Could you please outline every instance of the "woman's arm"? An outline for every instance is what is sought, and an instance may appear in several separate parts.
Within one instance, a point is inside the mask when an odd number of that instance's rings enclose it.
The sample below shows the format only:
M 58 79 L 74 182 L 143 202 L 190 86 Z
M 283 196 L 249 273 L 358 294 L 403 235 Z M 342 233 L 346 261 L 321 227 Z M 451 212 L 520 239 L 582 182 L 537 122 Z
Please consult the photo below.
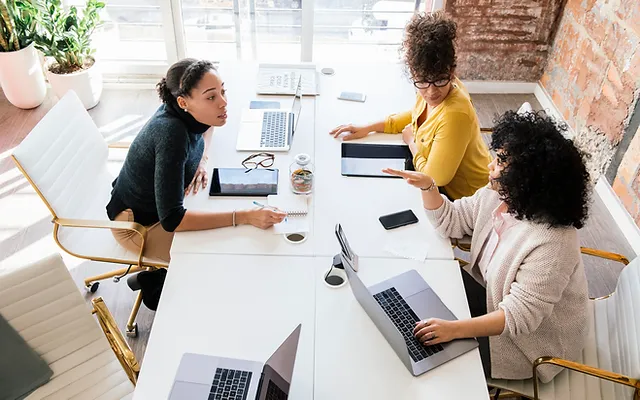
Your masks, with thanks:
M 450 183 L 457 172 L 472 136 L 472 124 L 467 114 L 462 113 L 448 113 L 444 122 L 438 129 L 434 136 L 433 143 L 427 158 L 419 150 L 415 152 L 413 162 L 416 170 L 432 177 L 436 182 L 438 186 L 444 186 Z
M 462 238 L 465 235 L 472 235 L 477 215 L 477 206 L 479 199 L 488 189 L 483 188 L 479 190 L 471 197 L 465 197 L 453 202 L 443 198 L 435 187 L 435 181 L 430 177 L 420 172 L 406 171 L 402 171 L 390 169 L 384 169 L 383 172 L 404 178 L 410 184 L 415 187 L 422 189 L 422 197 L 426 215 L 434 227 L 442 237 Z
M 234 212 L 210 212 L 194 210 L 187 210 L 175 231 L 191 231 L 211 229 L 233 226 L 234 222 Z M 235 212 L 235 225 L 242 225 L 249 224 L 262 229 L 265 229 L 277 223 L 281 222 L 285 214 L 267 209 L 259 209 L 255 210 L 240 210 Z

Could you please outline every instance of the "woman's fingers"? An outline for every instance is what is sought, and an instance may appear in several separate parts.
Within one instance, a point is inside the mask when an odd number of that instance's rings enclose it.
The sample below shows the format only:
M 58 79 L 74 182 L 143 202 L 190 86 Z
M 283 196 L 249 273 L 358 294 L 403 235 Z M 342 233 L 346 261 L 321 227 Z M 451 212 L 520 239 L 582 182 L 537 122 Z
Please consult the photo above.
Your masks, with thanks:
M 341 133 L 350 131 L 349 132 L 353 131 L 353 126 L 351 125 L 344 125 L 333 131 L 335 131 L 333 134 L 334 138 L 337 138 Z

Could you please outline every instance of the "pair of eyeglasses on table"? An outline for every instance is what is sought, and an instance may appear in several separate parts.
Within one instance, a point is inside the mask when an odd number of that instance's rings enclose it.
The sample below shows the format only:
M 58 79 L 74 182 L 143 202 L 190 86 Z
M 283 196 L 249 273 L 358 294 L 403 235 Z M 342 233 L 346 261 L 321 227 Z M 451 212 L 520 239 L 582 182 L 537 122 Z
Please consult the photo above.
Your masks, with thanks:
M 275 155 L 272 153 L 261 152 L 249 156 L 242 161 L 242 166 L 246 169 L 245 174 L 260 167 L 267 169 L 274 165 Z

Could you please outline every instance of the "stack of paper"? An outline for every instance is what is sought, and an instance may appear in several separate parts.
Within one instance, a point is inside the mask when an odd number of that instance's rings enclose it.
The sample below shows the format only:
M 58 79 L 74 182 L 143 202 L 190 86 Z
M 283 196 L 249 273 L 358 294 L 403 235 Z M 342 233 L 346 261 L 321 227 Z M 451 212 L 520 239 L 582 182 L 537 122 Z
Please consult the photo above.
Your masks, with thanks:
M 387 242 L 384 250 L 393 255 L 399 257 L 424 262 L 427 258 L 429 247 L 419 223 L 407 226 L 398 228 L 386 232 L 387 238 Z
M 298 78 L 302 75 L 302 95 L 318 95 L 318 82 L 317 73 L 315 65 L 309 64 L 259 64 L 257 94 L 287 94 L 291 95 L 295 94 Z

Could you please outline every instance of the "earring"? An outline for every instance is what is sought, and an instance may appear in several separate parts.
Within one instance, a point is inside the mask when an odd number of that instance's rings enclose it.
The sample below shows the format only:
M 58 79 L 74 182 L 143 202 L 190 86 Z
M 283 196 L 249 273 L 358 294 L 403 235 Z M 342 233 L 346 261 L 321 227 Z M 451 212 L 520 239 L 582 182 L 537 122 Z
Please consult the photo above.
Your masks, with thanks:
M 187 112 L 188 111 L 186 107 L 182 110 L 185 112 Z

